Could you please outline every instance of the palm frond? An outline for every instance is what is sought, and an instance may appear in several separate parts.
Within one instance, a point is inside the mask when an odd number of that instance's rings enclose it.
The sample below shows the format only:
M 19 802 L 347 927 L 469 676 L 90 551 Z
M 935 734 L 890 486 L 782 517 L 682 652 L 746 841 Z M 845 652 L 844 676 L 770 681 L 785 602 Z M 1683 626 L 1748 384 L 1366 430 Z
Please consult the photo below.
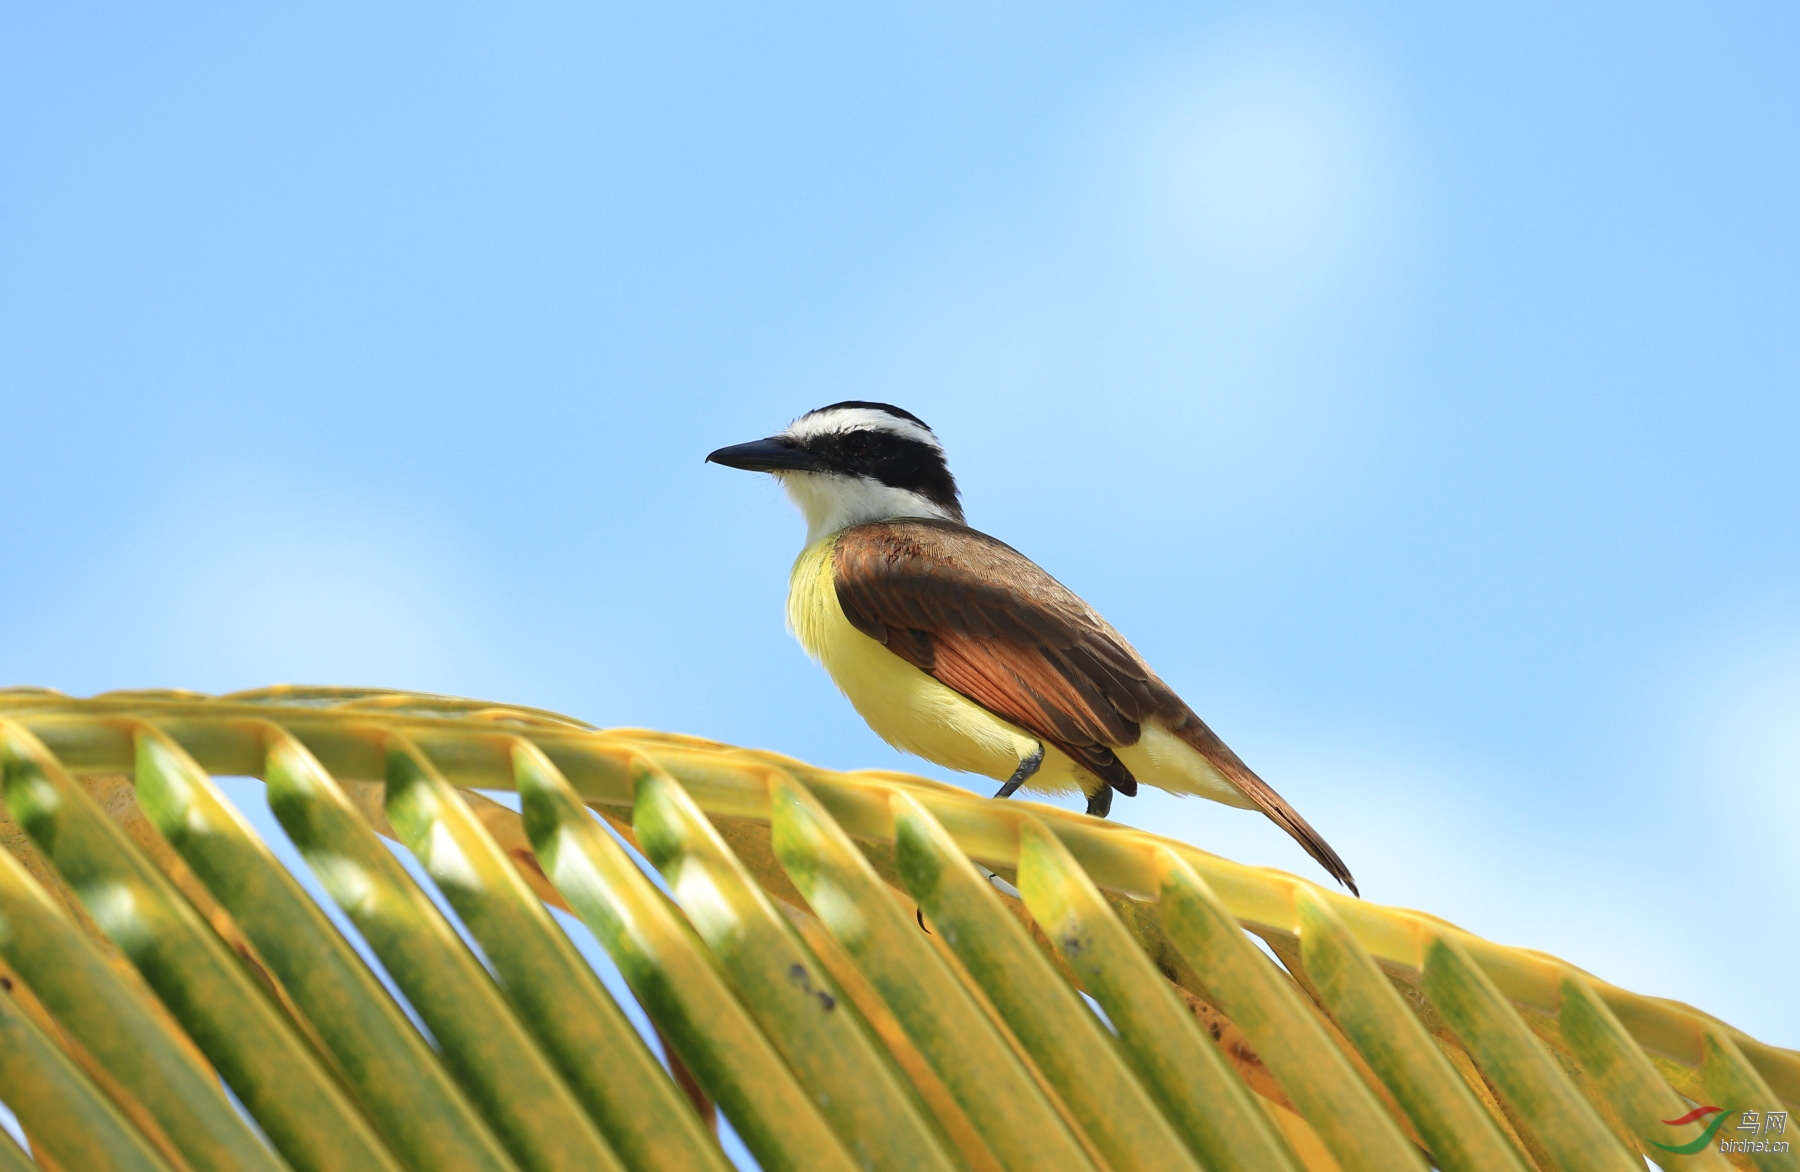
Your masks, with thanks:
M 647 730 L 602 730 L 554 713 L 452 698 L 350 689 L 278 688 L 226 696 L 134 691 L 78 700 L 34 688 L 0 692 L 0 753 L 9 821 L 0 833 L 0 1094 L 31 1140 L 32 1156 L 0 1140 L 0 1169 L 479 1168 L 726 1168 L 707 1121 L 715 1102 L 763 1168 L 1048 1169 L 1639 1169 L 1647 1156 L 1685 1168 L 1800 1168 L 1790 1153 L 1680 1155 L 1701 1126 L 1668 1124 L 1698 1105 L 1765 1111 L 1800 1107 L 1800 1054 L 1763 1044 L 1688 1006 L 1634 994 L 1543 954 L 1493 944 L 1420 912 L 1377 906 L 1138 830 L 1022 801 L 997 802 L 900 772 L 827 772 L 775 754 Z M 258 776 L 286 833 L 405 999 L 399 1003 L 212 781 Z M 669 1050 L 661 1061 L 546 908 L 573 912 L 591 929 Z M 442 900 L 419 885 L 381 837 L 404 844 Z M 522 815 L 475 791 L 516 790 Z

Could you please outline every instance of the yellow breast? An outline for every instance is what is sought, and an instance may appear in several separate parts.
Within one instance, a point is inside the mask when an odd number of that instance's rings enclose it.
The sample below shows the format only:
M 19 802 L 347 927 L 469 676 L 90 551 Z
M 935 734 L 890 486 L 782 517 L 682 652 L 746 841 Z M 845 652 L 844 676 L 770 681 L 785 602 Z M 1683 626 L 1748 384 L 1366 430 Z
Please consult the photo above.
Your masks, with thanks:
M 820 662 L 871 728 L 889 744 L 953 770 L 976 773 L 1000 780 L 1010 777 L 1020 761 L 1036 750 L 1038 741 L 1023 730 L 987 711 L 907 662 L 851 625 L 837 600 L 832 563 L 835 534 L 808 545 L 796 561 L 791 574 L 788 607 L 789 626 L 808 653 Z M 1095 782 L 1066 755 L 1047 748 L 1045 761 L 1029 787 L 1054 793 L 1092 789 Z

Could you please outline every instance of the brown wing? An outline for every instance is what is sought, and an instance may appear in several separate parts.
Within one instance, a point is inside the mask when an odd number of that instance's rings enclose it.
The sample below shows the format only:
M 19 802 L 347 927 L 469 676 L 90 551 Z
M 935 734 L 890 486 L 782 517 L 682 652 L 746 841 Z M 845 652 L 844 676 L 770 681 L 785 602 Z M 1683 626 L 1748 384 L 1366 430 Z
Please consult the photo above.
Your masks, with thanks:
M 835 546 L 834 575 L 838 600 L 851 624 L 955 690 L 1068 754 L 1123 794 L 1135 794 L 1136 781 L 1111 750 L 1137 742 L 1140 720 L 1160 710 L 1169 694 L 1118 634 L 1077 597 L 1023 555 L 991 537 L 948 521 L 906 520 L 853 527 L 841 533 Z
M 1355 891 L 1348 869 L 1311 826 L 1232 752 L 1145 664 L 1125 640 L 1088 605 L 1026 557 L 996 539 L 953 522 L 920 519 L 874 523 L 843 530 L 834 548 L 834 580 L 838 601 L 851 624 L 946 685 L 1067 754 L 1121 793 L 1135 795 L 1137 782 L 1112 749 L 1136 743 L 1142 720 L 1156 715 L 1298 841 L 1328 871 Z

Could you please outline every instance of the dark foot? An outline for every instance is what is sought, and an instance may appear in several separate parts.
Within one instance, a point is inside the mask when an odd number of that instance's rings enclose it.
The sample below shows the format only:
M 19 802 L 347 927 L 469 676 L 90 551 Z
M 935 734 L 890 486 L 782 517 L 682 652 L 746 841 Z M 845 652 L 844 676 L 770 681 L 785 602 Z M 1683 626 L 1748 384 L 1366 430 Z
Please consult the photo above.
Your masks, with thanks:
M 1043 761 L 1044 749 L 1040 742 L 1034 753 L 1020 762 L 1012 776 L 994 795 L 996 799 L 1010 797 L 1037 772 Z
M 1103 783 L 1095 793 L 1089 796 L 1086 813 L 1091 816 L 1104 819 L 1109 815 L 1113 798 L 1113 790 L 1111 786 Z

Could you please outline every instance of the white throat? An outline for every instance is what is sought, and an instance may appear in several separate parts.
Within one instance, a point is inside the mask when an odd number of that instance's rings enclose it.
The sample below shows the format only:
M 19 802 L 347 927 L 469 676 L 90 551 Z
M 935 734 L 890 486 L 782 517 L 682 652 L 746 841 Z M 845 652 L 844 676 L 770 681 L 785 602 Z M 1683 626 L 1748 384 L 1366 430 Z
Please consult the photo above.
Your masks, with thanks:
M 803 513 L 808 526 L 807 544 L 851 526 L 878 521 L 906 518 L 958 519 L 943 507 L 916 492 L 892 487 L 870 478 L 815 472 L 781 472 L 775 474 L 789 496 Z

